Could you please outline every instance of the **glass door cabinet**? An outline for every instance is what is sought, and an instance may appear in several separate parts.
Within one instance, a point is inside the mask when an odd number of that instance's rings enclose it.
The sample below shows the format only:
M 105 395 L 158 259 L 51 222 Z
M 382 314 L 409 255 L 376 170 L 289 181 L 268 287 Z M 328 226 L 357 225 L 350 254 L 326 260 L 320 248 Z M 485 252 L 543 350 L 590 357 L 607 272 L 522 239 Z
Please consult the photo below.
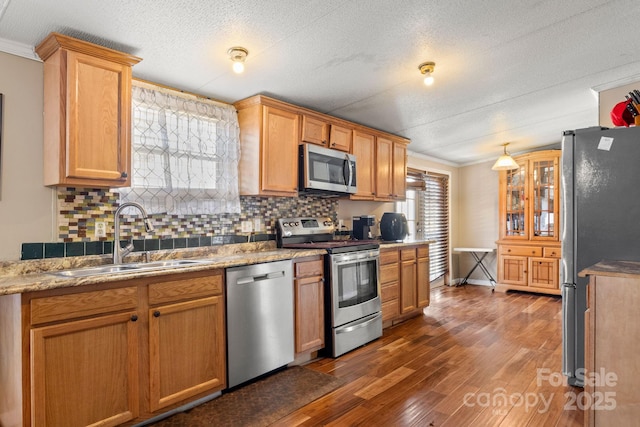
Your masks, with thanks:
M 560 294 L 558 266 L 561 255 L 560 245 L 559 178 L 560 150 L 544 150 L 513 157 L 520 167 L 514 170 L 499 172 L 499 237 L 497 241 L 498 249 L 498 285 L 495 290 L 504 290 L 513 289 L 554 294 Z

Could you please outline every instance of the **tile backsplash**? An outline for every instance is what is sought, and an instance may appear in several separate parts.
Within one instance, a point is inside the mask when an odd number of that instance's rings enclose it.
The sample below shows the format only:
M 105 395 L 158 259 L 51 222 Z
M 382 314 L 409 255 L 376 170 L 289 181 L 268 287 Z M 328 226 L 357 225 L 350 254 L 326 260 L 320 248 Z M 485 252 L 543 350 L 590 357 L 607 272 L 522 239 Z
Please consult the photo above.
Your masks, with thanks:
M 272 240 L 275 234 L 275 223 L 278 218 L 294 216 L 325 216 L 337 221 L 338 199 L 314 196 L 301 196 L 296 198 L 240 196 L 241 212 L 236 214 L 167 215 L 161 214 L 150 215 L 154 230 L 148 234 L 137 211 L 132 209 L 132 216 L 125 209 L 120 222 L 121 240 L 133 240 L 135 251 L 184 248 Z M 57 192 L 58 236 L 57 242 L 23 243 L 21 260 L 107 254 L 112 252 L 114 236 L 114 214 L 119 205 L 119 194 L 115 191 L 99 189 L 58 188 Z M 249 221 L 253 224 L 255 219 L 260 219 L 261 228 L 250 235 L 241 232 L 242 221 Z M 96 237 L 96 222 L 105 222 L 106 237 Z

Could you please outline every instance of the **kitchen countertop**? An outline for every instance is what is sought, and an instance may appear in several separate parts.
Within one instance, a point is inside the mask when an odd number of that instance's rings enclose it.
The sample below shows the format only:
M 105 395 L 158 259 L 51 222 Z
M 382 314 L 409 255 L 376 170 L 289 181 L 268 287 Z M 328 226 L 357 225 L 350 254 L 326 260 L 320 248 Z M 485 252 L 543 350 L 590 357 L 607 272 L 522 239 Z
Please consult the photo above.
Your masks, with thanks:
M 80 277 L 70 277 L 53 274 L 57 271 L 111 264 L 111 255 L 58 258 L 37 260 L 0 262 L 0 296 L 21 293 L 112 282 L 131 279 L 224 268 L 327 254 L 325 250 L 317 249 L 275 249 L 275 241 L 264 242 L 171 250 L 151 251 L 151 261 L 175 259 L 194 259 L 206 261 L 202 263 L 151 270 L 137 270 L 112 274 L 103 274 Z M 433 240 L 413 241 L 381 242 L 381 248 L 392 248 L 433 243 Z M 143 253 L 137 252 L 125 257 L 125 263 L 143 262 Z
M 580 277 L 585 277 L 589 275 L 597 275 L 613 277 L 624 277 L 637 278 L 640 274 L 640 262 L 636 261 L 622 261 L 604 260 L 582 270 L 579 274 Z

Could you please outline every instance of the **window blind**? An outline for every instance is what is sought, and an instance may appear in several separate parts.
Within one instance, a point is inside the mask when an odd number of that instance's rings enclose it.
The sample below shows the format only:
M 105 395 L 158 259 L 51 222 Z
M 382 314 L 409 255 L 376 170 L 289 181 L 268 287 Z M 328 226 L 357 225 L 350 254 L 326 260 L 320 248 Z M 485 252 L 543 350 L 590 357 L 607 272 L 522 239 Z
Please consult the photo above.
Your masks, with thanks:
M 442 276 L 448 272 L 448 262 L 450 250 L 449 243 L 449 202 L 448 198 L 449 190 L 449 177 L 446 175 L 409 169 L 407 177 L 407 187 L 416 190 L 417 196 L 417 215 L 416 234 L 418 238 L 436 241 L 430 245 L 430 280 L 432 281 Z

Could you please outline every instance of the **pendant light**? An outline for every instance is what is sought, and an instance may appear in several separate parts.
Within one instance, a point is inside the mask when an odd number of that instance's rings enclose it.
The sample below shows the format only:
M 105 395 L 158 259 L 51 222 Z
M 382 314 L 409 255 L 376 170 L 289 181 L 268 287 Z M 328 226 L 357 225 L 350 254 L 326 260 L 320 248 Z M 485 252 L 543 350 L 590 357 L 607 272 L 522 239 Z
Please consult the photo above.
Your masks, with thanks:
M 509 143 L 505 143 L 501 145 L 503 145 L 504 149 L 504 154 L 500 156 L 492 167 L 492 170 L 509 170 L 518 169 L 519 165 L 516 162 L 510 155 L 507 151 L 506 148 Z

